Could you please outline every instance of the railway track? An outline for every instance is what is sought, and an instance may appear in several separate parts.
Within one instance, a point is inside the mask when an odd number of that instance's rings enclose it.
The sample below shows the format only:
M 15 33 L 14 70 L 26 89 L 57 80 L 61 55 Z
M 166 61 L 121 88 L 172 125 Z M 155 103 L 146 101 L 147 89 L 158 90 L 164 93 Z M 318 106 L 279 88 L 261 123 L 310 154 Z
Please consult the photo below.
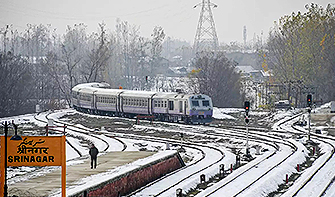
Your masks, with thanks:
M 168 175 L 161 179 L 156 181 L 157 182 L 164 180 L 166 180 L 174 175 L 179 177 L 183 177 L 177 183 L 164 187 L 164 189 L 154 194 L 154 196 L 160 195 L 177 186 L 181 183 L 186 181 L 192 178 L 192 177 L 198 179 L 198 174 L 202 173 L 206 170 L 219 163 L 224 157 L 223 151 L 218 148 L 195 143 L 187 142 L 183 142 L 182 146 L 185 148 L 190 148 L 197 149 L 203 152 L 203 157 L 199 160 L 191 165 L 187 166 L 180 170 L 174 172 Z M 137 136 L 126 134 L 120 135 L 119 133 L 117 137 L 126 138 L 130 138 L 138 140 L 142 140 L 155 142 L 159 142 L 164 144 L 167 143 L 173 143 L 177 144 L 181 141 L 162 138 L 153 137 L 147 136 Z M 213 162 L 209 163 L 205 159 L 204 155 L 211 155 L 211 156 L 215 155 L 216 159 Z M 137 191 L 137 193 L 144 190 L 154 184 L 156 183 L 154 182 Z M 185 170 L 186 169 L 195 168 L 192 173 L 185 174 Z M 116 137 L 112 135 L 103 134 L 109 137 Z M 215 167 L 215 171 L 217 171 L 217 167 Z M 61 124 L 65 124 L 62 121 Z M 202 148 L 196 148 L 200 146 Z M 180 173 L 184 173 L 182 176 Z
M 107 141 L 108 140 L 104 139 L 98 135 L 94 134 L 91 129 L 80 127 L 77 126 L 66 122 L 60 121 L 54 118 L 51 119 L 53 119 L 56 126 L 66 126 L 67 133 L 65 134 L 67 135 L 71 134 L 72 135 L 78 135 L 78 133 L 86 138 L 95 138 L 101 141 L 105 144 L 105 149 L 104 147 L 103 151 L 107 151 L 109 149 L 110 145 Z M 49 119 L 50 113 L 48 113 L 45 117 L 46 120 L 44 120 L 35 116 L 33 117 L 37 120 L 46 124 L 47 124 L 47 120 Z M 83 155 L 76 147 L 67 140 L 67 143 L 78 153 L 81 158 Z M 122 140 L 115 138 L 113 138 L 117 141 L 122 144 L 123 148 L 120 150 L 123 151 L 127 148 L 127 146 Z M 93 143 L 91 139 L 91 143 Z
M 333 137 L 315 134 L 311 133 L 311 140 L 317 143 L 322 143 L 327 146 L 329 151 L 325 152 L 322 156 L 320 156 L 323 161 L 321 162 L 317 162 L 312 169 L 307 169 L 305 173 L 301 176 L 305 175 L 304 179 L 297 180 L 298 187 L 294 187 L 286 192 L 283 196 L 324 196 L 332 183 L 335 176 L 333 170 L 328 171 L 329 167 L 326 168 L 327 164 L 333 166 L 329 169 L 332 169 L 335 164 L 335 138 Z M 306 136 L 307 131 L 301 127 L 295 126 L 293 125 L 294 119 L 291 126 L 294 131 Z M 323 175 L 322 181 L 316 177 Z M 331 174 L 332 178 L 328 179 Z M 316 190 L 315 185 L 318 185 Z
M 273 133 L 278 131 L 273 131 L 271 136 L 269 133 L 263 134 L 268 130 L 253 128 L 249 128 L 249 138 L 253 143 L 266 144 L 272 147 L 274 151 L 273 154 L 269 155 L 258 162 L 242 170 L 242 166 L 240 171 L 244 171 L 236 175 L 230 175 L 226 177 L 226 183 L 219 188 L 213 189 L 212 193 L 200 193 L 199 196 L 208 196 L 217 193 L 221 193 L 220 188 L 226 187 L 231 183 L 239 179 L 239 177 L 244 177 L 249 172 L 253 171 L 253 169 L 272 157 L 284 146 L 291 149 L 291 154 L 287 155 L 285 158 L 269 169 L 258 176 L 258 178 L 247 184 L 238 192 L 232 196 L 244 195 L 246 191 L 253 187 L 257 182 L 270 174 L 275 169 L 279 166 L 284 164 L 294 153 L 298 148 L 291 142 L 280 137 L 281 132 L 279 130 L 278 132 L 279 136 L 274 136 Z M 241 140 L 245 140 L 245 132 L 243 128 L 233 128 L 228 129 L 216 128 L 201 126 L 192 126 L 188 125 L 178 126 L 174 126 L 177 124 L 164 122 L 160 124 L 166 125 L 167 124 L 169 128 L 175 127 L 180 129 L 174 132 L 183 132 L 188 135 L 192 133 L 199 136 L 201 131 L 205 131 L 205 135 L 217 138 L 224 138 L 228 136 L 235 139 Z M 218 169 L 218 166 L 224 159 L 222 150 L 218 149 L 216 151 L 221 152 L 222 156 L 214 162 L 184 177 L 174 184 L 171 185 L 162 190 L 153 193 L 152 196 L 163 196 L 168 193 L 171 192 L 175 193 L 175 189 L 184 183 L 193 178 L 199 179 L 199 175 L 212 167 Z M 148 191 L 158 183 L 169 177 L 178 176 L 178 173 L 190 167 L 184 167 L 183 169 L 179 170 L 151 183 L 128 196 L 141 196 L 144 192 Z M 162 143 L 179 143 L 178 140 L 157 139 L 157 137 L 147 136 L 134 136 L 122 134 L 121 138 L 124 137 L 149 141 L 154 141 Z M 332 146 L 332 154 L 323 165 L 320 166 L 316 171 L 303 185 L 298 191 L 293 194 L 299 196 L 299 191 L 305 187 L 322 168 L 326 163 L 330 161 L 334 154 L 334 145 L 324 140 L 320 140 L 324 143 Z M 184 146 L 189 148 L 202 149 L 206 147 L 201 144 L 189 141 L 183 143 Z M 281 126 L 287 123 L 300 115 L 298 114 L 286 120 L 279 124 Z M 329 181 L 327 187 L 322 191 L 321 195 L 325 195 L 327 190 L 331 185 L 333 181 Z M 68 127 L 73 127 L 73 132 L 78 132 L 79 129 L 83 129 L 67 123 Z M 105 134 L 105 136 L 114 138 L 115 139 L 119 139 L 113 135 Z M 304 133 L 306 132 L 296 130 L 292 133 Z M 89 128 L 81 134 L 91 133 L 90 132 Z M 203 160 L 201 160 L 191 165 L 196 165 Z M 59 124 L 64 124 L 64 122 L 56 122 Z M 327 140 L 334 140 L 332 137 Z M 286 129 L 281 127 L 282 131 Z M 214 148 L 210 146 L 206 148 Z M 290 130 L 285 132 L 290 133 Z M 314 134 L 312 139 L 315 139 Z M 234 134 L 231 134 L 233 130 Z M 196 132 L 190 130 L 195 130 Z
M 274 150 L 278 151 L 279 147 L 276 143 L 281 143 L 285 146 L 289 146 L 293 153 L 296 149 L 295 145 L 290 142 L 281 142 L 282 139 L 278 137 L 264 136 L 261 138 L 258 136 L 251 134 L 250 136 L 250 140 L 259 143 L 267 144 L 268 146 L 272 146 Z M 178 184 L 182 186 L 181 181 L 175 184 L 174 184 L 159 192 L 149 193 L 148 192 L 154 190 L 151 188 L 158 188 L 160 187 L 154 184 L 148 185 L 140 190 L 147 192 L 143 192 L 137 193 L 139 192 L 132 193 L 133 196 L 141 196 L 150 194 L 152 196 L 163 196 L 168 195 L 163 192 L 171 190 L 169 194 L 174 193 L 176 188 L 178 188 Z M 223 131 L 221 128 L 221 133 L 217 134 L 211 130 L 214 130 L 209 127 L 203 127 L 203 129 L 207 129 L 206 135 L 216 136 L 216 138 L 221 138 L 229 136 L 230 137 L 234 137 L 235 139 L 244 140 L 245 138 L 245 133 L 241 131 L 237 134 L 227 130 Z M 275 154 L 275 153 L 270 154 L 242 170 L 238 175 L 232 178 L 229 182 L 233 181 L 239 177 L 243 177 L 243 175 L 249 171 L 254 167 L 267 160 Z M 174 132 L 179 132 L 181 130 L 193 130 L 199 127 L 197 126 L 181 126 L 181 128 Z M 196 133 L 196 135 L 204 135 L 202 129 Z M 188 132 L 186 131 L 185 134 L 195 134 L 194 132 Z M 199 174 L 200 170 L 192 175 Z M 198 175 L 195 179 L 199 179 Z M 217 171 L 218 165 L 215 170 Z M 190 175 L 185 178 L 191 177 Z M 200 146 L 204 146 L 201 143 Z M 183 181 L 187 181 L 184 178 Z M 168 129 L 171 130 L 171 128 Z M 163 178 L 166 179 L 166 177 Z
M 294 154 L 297 149 L 297 147 L 291 142 L 275 136 L 271 136 L 262 132 L 264 132 L 263 128 L 257 131 L 257 129 L 253 129 L 253 131 L 249 131 L 249 136 L 253 139 L 257 139 L 265 143 L 266 140 L 272 143 L 283 144 L 280 146 L 285 146 L 291 149 L 290 153 L 275 165 L 272 165 L 271 169 L 265 170 L 261 170 L 257 178 L 246 184 L 244 180 L 248 173 L 255 173 L 255 168 L 265 164 L 268 160 L 276 158 L 275 153 L 278 154 L 279 146 L 277 151 L 271 155 L 272 158 L 269 157 L 262 161 L 250 166 L 247 170 L 235 177 L 229 180 L 222 180 L 210 189 L 206 190 L 197 196 L 209 196 L 214 195 L 221 196 L 224 192 L 225 196 L 236 196 L 241 194 L 248 189 L 258 181 L 265 176 L 270 173 L 273 169 L 277 167 L 283 163 Z M 239 129 L 231 129 L 235 134 L 239 132 L 242 136 L 245 135 L 245 130 L 241 130 L 241 126 Z M 232 190 L 228 188 L 234 188 L 239 187 L 238 192 L 229 192 Z M 250 176 L 248 179 L 250 180 Z M 235 186 L 234 184 L 235 181 Z

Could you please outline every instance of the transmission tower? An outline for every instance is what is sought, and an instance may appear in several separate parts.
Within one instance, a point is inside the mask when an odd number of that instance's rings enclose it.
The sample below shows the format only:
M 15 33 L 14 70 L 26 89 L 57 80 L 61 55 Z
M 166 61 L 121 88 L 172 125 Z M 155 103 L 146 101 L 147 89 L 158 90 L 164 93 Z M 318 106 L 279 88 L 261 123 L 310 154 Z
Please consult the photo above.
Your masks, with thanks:
M 201 6 L 201 10 L 198 24 L 195 37 L 194 46 L 194 53 L 198 53 L 202 51 L 216 51 L 218 48 L 218 38 L 216 32 L 215 25 L 211 8 L 212 6 L 215 8 L 218 6 L 210 2 L 210 0 L 202 0 L 202 3 L 200 3 L 194 6 L 194 8 Z

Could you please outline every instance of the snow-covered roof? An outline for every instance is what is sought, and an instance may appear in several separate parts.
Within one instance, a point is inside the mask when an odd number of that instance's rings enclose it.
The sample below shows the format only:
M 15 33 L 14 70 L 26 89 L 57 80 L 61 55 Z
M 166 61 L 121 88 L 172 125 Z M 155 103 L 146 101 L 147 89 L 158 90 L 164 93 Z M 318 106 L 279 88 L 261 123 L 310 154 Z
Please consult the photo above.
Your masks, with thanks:
M 244 66 L 239 65 L 239 66 L 234 67 L 238 70 L 236 71 L 241 71 L 243 73 L 260 72 L 259 71 L 254 69 L 253 67 L 248 65 Z

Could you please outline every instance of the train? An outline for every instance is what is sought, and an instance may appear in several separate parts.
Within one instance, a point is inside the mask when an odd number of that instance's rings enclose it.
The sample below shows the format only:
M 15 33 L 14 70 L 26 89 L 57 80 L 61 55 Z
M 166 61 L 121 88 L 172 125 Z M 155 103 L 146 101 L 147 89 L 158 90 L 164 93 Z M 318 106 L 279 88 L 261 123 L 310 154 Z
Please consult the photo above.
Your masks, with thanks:
M 290 104 L 288 100 L 281 100 L 274 103 L 276 109 L 289 109 L 290 108 Z
M 156 120 L 171 122 L 182 122 L 186 124 L 206 124 L 212 122 L 213 108 L 212 100 L 208 95 L 202 94 L 186 94 L 180 91 L 174 92 L 166 92 L 144 91 L 120 89 L 112 89 L 109 84 L 101 82 L 93 82 L 75 85 L 72 89 L 72 107 L 78 111 L 92 114 L 112 116 L 127 117 L 127 118 L 150 117 Z

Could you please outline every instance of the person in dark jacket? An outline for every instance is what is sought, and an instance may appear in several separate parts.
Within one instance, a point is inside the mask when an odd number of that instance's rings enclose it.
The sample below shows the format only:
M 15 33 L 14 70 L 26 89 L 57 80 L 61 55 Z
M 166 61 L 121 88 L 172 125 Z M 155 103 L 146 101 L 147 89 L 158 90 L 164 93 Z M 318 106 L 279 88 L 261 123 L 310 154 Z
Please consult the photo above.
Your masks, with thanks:
M 91 157 L 91 170 L 93 167 L 96 168 L 97 162 L 97 156 L 99 152 L 98 150 L 94 145 L 93 143 L 92 146 L 90 148 L 89 153 Z

